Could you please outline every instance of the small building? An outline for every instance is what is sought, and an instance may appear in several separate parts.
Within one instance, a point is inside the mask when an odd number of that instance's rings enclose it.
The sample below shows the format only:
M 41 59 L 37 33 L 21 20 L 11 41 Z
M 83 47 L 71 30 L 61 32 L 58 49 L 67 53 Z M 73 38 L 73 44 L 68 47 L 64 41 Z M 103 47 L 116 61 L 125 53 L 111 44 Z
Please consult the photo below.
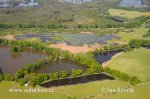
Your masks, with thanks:
M 0 0 L 0 2 L 4 2 L 2 3 L 7 2 L 11 0 L 9 0 Z
M 28 83 L 25 83 L 27 84 L 23 85 L 27 87 L 28 85 Z
M 59 0 L 60 2 L 64 2 L 77 3 L 82 3 L 92 1 L 90 0 Z
M 120 6 L 135 7 L 142 7 L 142 1 L 140 0 L 122 0 L 120 4 Z
M 5 3 L 1 4 L 0 3 L 0 8 L 10 7 L 9 6 L 9 5 Z
M 38 6 L 38 2 L 35 2 L 34 0 L 30 0 L 32 1 L 27 4 L 25 3 L 19 3 L 20 8 L 21 7 L 34 6 Z

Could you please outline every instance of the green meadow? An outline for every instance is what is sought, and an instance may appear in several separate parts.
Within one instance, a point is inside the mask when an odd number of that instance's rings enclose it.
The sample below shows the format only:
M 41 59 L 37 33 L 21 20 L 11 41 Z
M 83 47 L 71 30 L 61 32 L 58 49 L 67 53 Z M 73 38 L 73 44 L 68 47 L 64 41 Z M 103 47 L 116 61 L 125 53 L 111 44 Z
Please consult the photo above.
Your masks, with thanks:
M 142 82 L 146 82 L 150 81 L 150 71 L 149 73 L 150 69 L 150 51 L 149 49 L 141 48 L 140 49 L 136 49 L 133 51 L 127 52 L 120 55 L 111 60 L 111 63 L 109 65 L 110 68 L 116 69 L 122 72 L 124 72 L 128 74 L 133 76 L 137 76 L 140 80 L 141 79 Z
M 140 27 L 140 28 L 126 29 L 124 29 L 120 31 L 115 35 L 120 37 L 119 41 L 118 39 L 113 39 L 109 41 L 108 42 L 112 44 L 115 42 L 119 43 L 123 42 L 128 43 L 130 40 L 135 39 L 150 39 L 150 38 L 143 38 L 143 35 L 147 33 L 149 29 L 147 28 Z
M 133 19 L 141 16 L 150 16 L 150 12 L 144 12 L 132 11 L 117 9 L 109 9 L 108 12 L 110 15 L 115 16 L 125 17 L 129 19 Z
M 37 99 L 68 99 L 69 96 L 74 97 L 78 99 L 121 99 L 142 99 L 144 96 L 144 99 L 149 99 L 150 95 L 149 96 L 150 83 L 146 83 L 134 86 L 131 85 L 127 82 L 115 80 L 113 81 L 107 80 L 103 80 L 105 81 L 99 81 L 91 82 L 83 84 L 73 85 L 63 86 L 57 87 L 53 87 L 50 89 L 54 89 L 54 92 L 52 93 L 31 93 L 22 92 L 18 93 L 14 92 L 9 92 L 9 89 L 14 89 L 12 88 L 19 89 L 26 89 L 31 87 L 27 87 L 21 86 L 18 84 L 14 82 L 1 82 L 0 85 L 0 99 Z M 113 89 L 122 88 L 120 89 L 128 88 L 130 88 L 129 87 L 133 89 L 135 91 L 130 93 L 129 92 L 125 92 L 121 93 L 103 92 L 102 91 L 103 88 L 107 89 L 108 88 Z M 36 89 L 41 89 L 41 87 L 37 86 Z

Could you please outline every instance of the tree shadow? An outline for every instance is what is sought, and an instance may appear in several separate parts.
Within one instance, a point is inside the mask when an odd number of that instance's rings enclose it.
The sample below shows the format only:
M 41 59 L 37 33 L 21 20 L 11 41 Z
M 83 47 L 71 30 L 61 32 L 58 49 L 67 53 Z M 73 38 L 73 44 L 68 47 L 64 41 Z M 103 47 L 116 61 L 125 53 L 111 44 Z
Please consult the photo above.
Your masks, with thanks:
M 3 72 L 0 66 L 0 74 L 3 74 Z

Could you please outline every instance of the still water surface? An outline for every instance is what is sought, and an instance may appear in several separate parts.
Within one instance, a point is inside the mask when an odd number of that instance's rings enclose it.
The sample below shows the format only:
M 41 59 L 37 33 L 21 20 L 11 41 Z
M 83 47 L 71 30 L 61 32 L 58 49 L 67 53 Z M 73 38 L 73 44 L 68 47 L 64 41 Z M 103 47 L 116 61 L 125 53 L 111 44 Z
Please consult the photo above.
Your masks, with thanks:
M 43 53 L 45 52 L 35 50 L 28 48 L 23 49 L 23 52 L 22 52 L 18 54 L 11 55 L 9 51 L 9 47 L 7 46 L 0 46 L 0 72 L 3 73 L 14 74 L 17 70 L 22 68 L 27 64 L 33 63 L 40 59 L 44 58 L 50 54 L 47 53 Z M 64 60 L 62 61 L 54 61 L 54 62 L 50 64 L 50 63 L 43 66 L 40 66 L 42 67 L 34 72 L 39 73 L 48 73 L 59 72 L 63 70 L 67 70 L 71 71 L 73 69 L 82 69 L 84 72 L 85 68 L 84 66 L 81 66 L 70 61 L 66 61 Z

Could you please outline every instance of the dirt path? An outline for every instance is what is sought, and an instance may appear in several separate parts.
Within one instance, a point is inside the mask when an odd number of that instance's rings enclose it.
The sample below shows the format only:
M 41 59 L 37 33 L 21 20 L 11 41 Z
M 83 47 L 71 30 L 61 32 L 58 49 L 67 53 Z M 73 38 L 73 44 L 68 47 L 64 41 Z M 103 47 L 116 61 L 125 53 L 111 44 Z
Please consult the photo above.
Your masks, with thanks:
M 79 33 L 84 34 L 95 34 L 91 32 L 86 32 L 82 31 Z
M 2 39 L 15 40 L 15 36 L 10 34 L 7 35 L 2 37 L 0 37 Z
M 68 51 L 72 53 L 87 53 L 87 52 L 95 50 L 95 49 L 100 47 L 100 45 L 98 44 L 96 44 L 89 46 L 86 44 L 82 46 L 78 46 L 68 45 L 65 43 L 61 43 L 57 44 L 53 44 L 49 45 L 49 47 L 58 48 L 59 49 Z

